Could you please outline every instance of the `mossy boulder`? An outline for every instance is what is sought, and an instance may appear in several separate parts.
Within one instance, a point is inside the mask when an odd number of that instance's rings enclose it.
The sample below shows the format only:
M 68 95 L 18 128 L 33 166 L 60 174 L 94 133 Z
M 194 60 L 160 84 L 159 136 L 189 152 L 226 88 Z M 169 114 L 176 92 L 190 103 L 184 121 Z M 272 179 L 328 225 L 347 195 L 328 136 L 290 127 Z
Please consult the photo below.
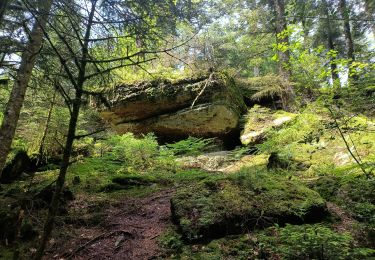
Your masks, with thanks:
M 101 112 L 102 117 L 112 125 L 115 131 L 121 134 L 128 132 L 132 132 L 136 134 L 144 134 L 149 132 L 153 132 L 159 136 L 178 137 L 196 136 L 199 137 L 222 137 L 227 135 L 239 127 L 240 118 L 246 108 L 242 95 L 233 80 L 223 74 L 215 73 L 209 76 L 195 79 L 188 79 L 176 82 L 173 82 L 165 80 L 161 81 L 143 82 L 139 84 L 129 85 L 121 85 L 116 88 L 106 95 L 112 108 Z
M 286 223 L 297 224 L 317 222 L 327 215 L 325 200 L 316 192 L 296 181 L 263 173 L 250 172 L 245 169 L 243 171 L 230 177 L 214 180 L 206 180 L 189 186 L 179 190 L 171 200 L 171 207 L 173 219 L 180 229 L 184 238 L 189 242 L 209 240 L 231 234 L 237 234 L 245 232 L 250 229 L 266 227 L 277 223 L 281 225 Z
M 21 150 L 16 153 L 11 161 L 7 163 L 2 172 L 1 178 L 0 179 L 0 183 L 11 183 L 17 180 L 21 177 L 23 173 L 31 173 L 36 171 L 36 163 L 31 159 L 30 158 L 26 152 L 26 151 Z
M 250 109 L 244 119 L 245 122 L 243 131 L 241 132 L 241 136 L 240 138 L 243 145 L 252 145 L 260 143 L 265 139 L 268 132 L 273 129 L 281 127 L 289 122 L 294 119 L 298 115 L 280 110 L 275 111 L 268 108 L 257 105 Z
M 366 176 L 347 173 L 344 174 L 346 175 L 326 176 L 321 177 L 310 184 L 311 188 L 320 193 L 326 199 L 344 208 L 352 217 L 361 222 L 370 223 L 375 226 L 375 179 L 371 178 L 367 180 Z

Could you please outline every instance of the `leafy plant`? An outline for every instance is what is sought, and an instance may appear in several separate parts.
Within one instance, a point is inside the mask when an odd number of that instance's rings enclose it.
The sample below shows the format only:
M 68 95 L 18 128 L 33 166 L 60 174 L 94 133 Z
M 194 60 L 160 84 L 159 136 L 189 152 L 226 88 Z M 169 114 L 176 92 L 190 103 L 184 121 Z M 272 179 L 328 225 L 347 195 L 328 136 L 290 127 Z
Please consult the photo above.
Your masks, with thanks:
M 113 136 L 107 140 L 107 144 L 110 148 L 108 153 L 109 153 L 117 160 L 124 162 L 128 167 L 128 171 L 140 170 L 144 170 L 157 167 L 165 167 L 166 169 L 174 166 L 174 161 L 173 154 L 167 149 L 160 148 L 157 142 L 156 138 L 153 134 L 149 134 L 141 138 L 135 138 L 132 133 L 128 133 L 121 136 L 117 135 Z

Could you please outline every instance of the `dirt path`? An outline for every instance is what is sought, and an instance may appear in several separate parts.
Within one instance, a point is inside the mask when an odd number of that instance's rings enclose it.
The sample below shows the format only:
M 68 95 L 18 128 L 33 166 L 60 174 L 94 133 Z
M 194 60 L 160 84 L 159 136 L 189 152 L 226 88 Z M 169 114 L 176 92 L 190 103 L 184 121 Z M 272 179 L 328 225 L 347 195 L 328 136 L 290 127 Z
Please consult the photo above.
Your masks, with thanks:
M 329 212 L 334 215 L 340 218 L 340 221 L 338 222 L 334 225 L 334 229 L 341 233 L 350 233 L 352 236 L 360 239 L 361 234 L 359 234 L 358 230 L 356 227 L 358 223 L 357 221 L 350 216 L 350 214 L 340 207 L 333 203 L 329 202 L 327 202 L 327 207 Z M 356 245 L 356 240 L 355 243 Z
M 106 212 L 107 216 L 104 222 L 100 227 L 88 228 L 82 230 L 82 234 L 79 238 L 71 240 L 68 244 L 63 247 L 65 252 L 58 253 L 54 253 L 52 259 L 134 259 L 138 260 L 149 259 L 154 259 L 161 255 L 161 250 L 158 245 L 158 238 L 168 227 L 171 223 L 170 216 L 170 199 L 174 191 L 170 190 L 160 191 L 145 198 L 127 198 L 123 201 L 111 206 Z M 50 259 L 51 255 L 45 259 Z

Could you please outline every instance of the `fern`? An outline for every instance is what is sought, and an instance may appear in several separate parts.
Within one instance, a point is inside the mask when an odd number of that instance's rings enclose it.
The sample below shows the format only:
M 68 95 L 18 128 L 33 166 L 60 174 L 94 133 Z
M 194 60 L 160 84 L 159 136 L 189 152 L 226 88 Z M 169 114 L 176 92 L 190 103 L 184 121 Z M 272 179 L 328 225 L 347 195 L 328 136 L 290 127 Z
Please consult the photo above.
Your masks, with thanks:
M 273 99 L 280 98 L 282 102 L 284 107 L 286 107 L 286 102 L 288 93 L 288 89 L 295 84 L 290 82 L 282 77 L 277 75 L 270 74 L 265 76 L 260 77 L 256 77 L 245 80 L 241 80 L 241 84 L 240 86 L 245 96 L 249 98 L 254 101 L 259 101 L 263 99 Z
M 188 137 L 187 139 L 171 144 L 167 144 L 166 147 L 176 155 L 197 155 L 201 154 L 204 150 L 213 145 L 215 139 L 213 138 L 203 139 L 205 138 Z
M 285 95 L 285 91 L 282 87 L 274 85 L 269 85 L 271 86 L 267 86 L 261 89 L 257 92 L 251 96 L 251 99 L 255 101 L 259 101 L 265 98 L 270 98 L 274 99 L 277 97 L 283 97 L 281 96 Z

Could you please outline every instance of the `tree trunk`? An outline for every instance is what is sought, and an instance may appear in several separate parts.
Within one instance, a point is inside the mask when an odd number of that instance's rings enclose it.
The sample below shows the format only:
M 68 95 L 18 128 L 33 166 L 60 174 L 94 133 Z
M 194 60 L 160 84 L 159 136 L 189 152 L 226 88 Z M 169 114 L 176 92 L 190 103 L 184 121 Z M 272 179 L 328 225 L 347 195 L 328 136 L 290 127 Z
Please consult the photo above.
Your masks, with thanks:
M 285 9 L 284 0 L 275 0 L 276 22 L 276 38 L 277 44 L 289 45 L 289 38 L 287 35 L 282 37 L 280 34 L 284 32 L 287 28 L 287 25 L 285 17 Z M 287 79 L 289 79 L 291 75 L 290 68 L 289 59 L 290 61 L 290 53 L 288 48 L 286 51 L 284 51 L 278 50 L 279 62 L 279 73 Z
M 42 239 L 40 245 L 36 254 L 35 259 L 38 260 L 42 259 L 46 245 L 52 231 L 55 217 L 58 211 L 60 195 L 63 189 L 66 175 L 68 168 L 74 140 L 81 102 L 82 93 L 77 91 L 69 124 L 68 133 L 64 150 L 62 162 L 58 178 L 57 178 L 54 195 L 53 195 L 47 218 L 44 226 L 44 230 Z
M 350 26 L 350 22 L 349 11 L 347 8 L 346 0 L 339 0 L 339 4 L 341 15 L 343 19 L 344 25 L 344 34 L 346 43 L 347 51 L 347 55 L 350 60 L 351 58 L 351 61 L 355 61 L 354 48 L 354 44 L 352 39 L 352 35 Z
M 56 97 L 56 92 L 58 91 L 54 91 L 54 92 L 49 109 L 47 117 L 46 122 L 43 133 L 41 139 L 39 148 L 38 152 L 38 156 L 39 160 L 42 159 L 43 156 L 44 144 L 48 131 L 49 125 L 51 120 L 52 114 Z
M 328 4 L 326 0 L 323 0 L 324 10 L 324 11 L 326 18 L 326 27 L 327 33 L 328 49 L 331 51 L 335 51 L 334 43 L 333 39 L 331 23 L 330 14 Z M 337 65 L 335 59 L 336 58 L 331 57 L 330 64 L 331 69 L 331 73 L 333 84 L 337 81 L 340 86 L 340 81 L 339 76 L 337 70 Z
M 368 19 L 371 26 L 372 31 L 374 40 L 375 40 L 375 24 L 374 20 L 375 14 L 374 16 L 375 8 L 375 3 L 371 0 L 364 0 L 364 5 L 366 14 Z
M 288 35 L 282 35 L 287 29 L 287 23 L 285 17 L 285 7 L 284 0 L 274 0 L 274 5 L 276 16 L 276 25 L 275 23 L 276 31 L 276 41 L 278 45 L 284 45 L 289 46 L 289 39 Z M 288 48 L 284 51 L 278 49 L 279 64 L 278 66 L 280 75 L 287 80 L 290 80 L 291 75 L 290 60 L 290 52 Z M 286 90 L 286 100 L 287 107 L 284 106 L 284 109 L 291 110 L 293 106 L 294 102 L 295 95 L 292 86 L 288 86 Z
M 23 52 L 20 67 L 19 67 L 11 94 L 5 110 L 2 124 L 0 130 L 0 178 L 1 176 L 1 172 L 5 164 L 7 156 L 10 150 L 12 141 L 14 137 L 16 128 L 20 113 L 23 104 L 26 91 L 38 53 L 42 45 L 43 35 L 43 31 L 41 27 L 45 27 L 52 4 L 52 0 L 39 0 L 39 11 L 40 15 L 33 25 L 29 43 L 28 43 L 25 51 Z
M 91 30 L 95 12 L 97 1 L 93 0 L 88 21 L 87 22 L 86 32 L 83 40 L 82 51 L 82 58 L 78 68 L 79 72 L 75 88 L 76 92 L 69 124 L 68 133 L 64 150 L 63 159 L 58 178 L 57 178 L 55 190 L 51 203 L 46 221 L 44 226 L 44 230 L 40 245 L 35 256 L 34 260 L 40 260 L 42 259 L 47 242 L 52 232 L 55 218 L 58 212 L 60 195 L 63 189 L 65 183 L 65 179 L 69 163 L 75 137 L 76 130 L 82 98 L 84 84 L 86 79 L 85 75 L 88 56 L 89 52 L 88 45 L 90 40 Z

